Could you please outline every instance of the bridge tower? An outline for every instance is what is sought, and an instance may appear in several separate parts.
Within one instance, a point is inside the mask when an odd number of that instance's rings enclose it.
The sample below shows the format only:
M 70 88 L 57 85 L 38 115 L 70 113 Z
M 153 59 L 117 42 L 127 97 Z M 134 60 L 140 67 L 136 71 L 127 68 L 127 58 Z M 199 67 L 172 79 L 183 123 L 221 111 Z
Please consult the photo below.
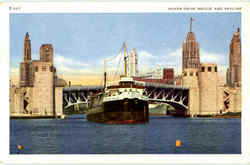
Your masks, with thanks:
M 26 33 L 24 41 L 24 56 L 23 60 L 20 64 L 20 76 L 19 87 L 11 87 L 10 92 L 10 104 L 12 105 L 10 108 L 11 116 L 16 117 L 34 117 L 32 116 L 40 117 L 44 116 L 49 117 L 56 117 L 63 116 L 62 106 L 63 92 L 63 87 L 65 86 L 65 82 L 61 79 L 57 78 L 55 66 L 54 68 L 53 63 L 53 48 L 52 44 L 43 44 L 40 49 L 40 60 L 31 60 L 31 41 L 28 33 Z
M 200 98 L 200 115 L 211 115 L 219 113 L 219 103 L 222 103 L 221 97 L 219 100 L 219 95 L 221 95 L 221 93 L 219 94 L 218 78 L 217 73 L 217 65 L 215 64 L 201 64 L 200 71 L 198 76 L 199 78 Z
M 194 20 L 192 17 L 190 20 L 190 30 L 187 35 L 186 40 L 187 41 L 183 43 L 182 48 L 182 82 L 183 86 L 189 88 L 188 109 L 187 114 L 191 116 L 195 116 L 199 114 L 200 109 L 199 104 L 200 106 L 199 100 L 200 102 L 199 95 L 199 90 L 198 75 L 200 64 L 200 48 L 199 44 L 196 40 L 194 32 L 192 32 L 192 23 Z
M 188 69 L 184 69 L 183 73 L 182 74 L 182 83 L 183 87 L 185 87 L 189 88 L 188 106 L 187 116 L 188 115 L 192 116 L 190 117 L 196 116 L 199 114 L 200 106 L 199 108 L 200 103 L 199 94 L 199 86 L 198 75 L 199 69 L 195 68 L 190 68 Z
M 49 69 L 53 66 L 48 62 L 40 62 L 35 64 L 35 74 L 34 72 L 35 78 L 33 90 L 33 113 L 36 113 L 44 115 L 48 115 L 52 116 L 55 115 L 54 110 L 54 91 L 53 93 L 54 87 L 54 73 Z

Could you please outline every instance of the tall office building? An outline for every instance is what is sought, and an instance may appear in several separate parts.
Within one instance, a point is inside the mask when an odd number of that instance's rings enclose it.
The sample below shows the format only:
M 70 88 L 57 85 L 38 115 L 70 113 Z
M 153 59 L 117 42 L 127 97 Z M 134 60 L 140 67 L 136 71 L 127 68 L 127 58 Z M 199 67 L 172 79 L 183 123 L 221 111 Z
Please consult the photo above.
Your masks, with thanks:
M 129 60 L 128 58 L 129 64 L 129 75 L 130 77 L 134 77 L 138 76 L 138 61 L 137 54 L 135 50 L 136 49 L 132 49 L 129 55 Z
M 230 45 L 229 62 L 229 68 L 227 71 L 227 81 L 228 85 L 233 86 L 240 86 L 241 84 L 241 47 L 240 32 L 239 27 L 236 32 L 234 34 L 231 41 Z
M 28 32 L 27 32 L 25 36 L 24 45 L 24 57 L 23 61 L 27 61 L 31 60 L 31 43 Z
M 41 44 L 40 51 L 40 61 L 43 62 L 49 62 L 53 64 L 53 48 L 52 44 L 43 44 L 42 46 Z
M 24 43 L 24 56 L 23 60 L 20 64 L 20 86 L 23 87 L 32 87 L 33 85 L 33 77 L 34 79 L 32 67 L 31 52 L 31 43 L 30 38 L 28 32 L 27 32 L 25 36 Z
M 196 40 L 195 35 L 192 31 L 192 22 L 195 19 L 191 18 L 190 23 L 190 30 L 187 35 L 186 40 L 187 41 L 183 43 L 182 48 L 182 68 L 183 70 L 189 68 L 199 68 L 200 66 L 200 49 L 199 44 Z
M 59 116 L 63 114 L 62 107 L 62 101 L 63 88 L 66 84 L 64 80 L 57 78 L 55 66 L 54 68 L 53 63 L 53 46 L 50 44 L 43 44 L 40 48 L 40 60 L 31 60 L 31 41 L 28 33 L 26 33 L 24 41 L 24 57 L 20 65 L 20 75 L 19 88 L 13 89 L 11 95 L 11 104 L 14 104 L 11 108 L 11 114 L 26 114 L 42 116 Z

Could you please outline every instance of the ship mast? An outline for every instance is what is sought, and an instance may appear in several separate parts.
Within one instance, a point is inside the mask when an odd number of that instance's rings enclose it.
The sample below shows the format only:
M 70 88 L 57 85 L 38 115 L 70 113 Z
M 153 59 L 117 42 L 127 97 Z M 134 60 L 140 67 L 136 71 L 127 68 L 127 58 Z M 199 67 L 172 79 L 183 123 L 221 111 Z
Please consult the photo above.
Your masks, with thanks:
M 192 32 L 192 18 L 191 16 L 190 23 L 190 32 Z
M 106 74 L 107 76 L 106 71 L 106 59 L 104 59 L 104 90 L 106 87 L 106 76 L 107 78 Z
M 127 69 L 126 56 L 126 44 L 124 41 L 123 45 L 124 51 L 124 77 L 127 77 Z

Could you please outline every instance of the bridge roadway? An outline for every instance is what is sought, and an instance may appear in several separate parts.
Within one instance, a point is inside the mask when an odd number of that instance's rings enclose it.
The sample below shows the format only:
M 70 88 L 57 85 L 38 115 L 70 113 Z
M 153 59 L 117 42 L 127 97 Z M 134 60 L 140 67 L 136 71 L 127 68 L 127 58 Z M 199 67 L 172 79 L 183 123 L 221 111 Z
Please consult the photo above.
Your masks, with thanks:
M 74 91 L 89 90 L 103 90 L 104 87 L 102 86 L 72 86 L 70 87 L 64 87 L 63 91 L 67 92 Z M 165 88 L 180 89 L 186 90 L 190 89 L 185 87 L 179 86 L 166 84 L 156 83 L 144 82 L 146 83 L 138 83 L 140 84 L 144 84 L 142 85 L 146 87 L 144 88 L 150 87 Z
M 186 111 L 188 110 L 188 102 L 189 88 L 187 88 L 180 86 L 170 85 L 157 83 L 141 82 L 136 82 L 139 84 L 145 86 L 145 90 L 148 97 L 148 99 L 149 103 L 156 102 L 161 102 L 166 103 L 172 106 L 177 110 Z M 87 99 L 89 94 L 93 93 L 97 93 L 103 91 L 104 86 L 73 86 L 69 87 L 65 87 L 63 90 L 63 103 L 64 107 L 68 107 L 71 106 L 75 104 L 83 103 L 87 103 Z

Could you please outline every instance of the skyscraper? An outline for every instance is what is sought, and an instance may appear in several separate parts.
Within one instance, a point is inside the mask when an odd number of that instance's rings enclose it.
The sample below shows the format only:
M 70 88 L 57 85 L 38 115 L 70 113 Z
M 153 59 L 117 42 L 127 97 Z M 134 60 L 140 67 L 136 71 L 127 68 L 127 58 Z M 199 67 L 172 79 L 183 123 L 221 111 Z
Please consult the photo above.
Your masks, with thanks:
M 186 42 L 183 43 L 182 48 L 182 68 L 183 70 L 187 68 L 199 68 L 200 64 L 200 51 L 199 44 L 196 40 L 195 35 L 192 31 L 192 22 L 195 19 L 191 18 L 190 23 L 190 30 L 187 35 Z
M 136 49 L 132 49 L 129 55 L 129 76 L 133 77 L 138 76 L 138 66 L 137 62 L 138 64 L 137 54 L 135 50 Z
M 35 72 L 37 72 L 39 67 L 44 64 L 47 63 L 48 63 L 50 72 L 54 72 L 55 70 L 54 66 L 53 65 L 53 48 L 52 44 L 42 44 L 40 48 L 40 60 L 32 60 L 31 55 L 31 41 L 28 32 L 27 32 L 25 36 L 24 43 L 24 56 L 23 60 L 20 65 L 20 87 L 33 87 L 34 85 Z M 56 73 L 52 73 L 56 76 Z
M 32 69 L 31 52 L 31 43 L 28 32 L 27 32 L 25 36 L 24 43 L 24 56 L 23 60 L 20 65 L 20 87 L 29 87 L 33 86 L 33 73 Z
M 40 51 L 40 61 L 43 62 L 49 62 L 53 64 L 53 48 L 52 44 L 43 44 L 42 46 L 41 44 Z
M 229 68 L 227 72 L 227 77 L 228 85 L 233 86 L 238 85 L 236 86 L 240 86 L 241 84 L 241 45 L 240 34 L 240 30 L 238 27 L 237 32 L 235 32 L 232 38 L 230 45 L 229 62 Z
M 31 60 L 31 41 L 28 33 L 26 33 L 24 41 L 24 57 L 20 65 L 20 77 L 19 86 L 21 87 L 15 88 L 13 87 L 10 100 L 12 105 L 10 110 L 12 115 L 18 114 L 32 115 L 54 117 L 60 116 L 63 114 L 62 107 L 62 102 L 63 88 L 66 84 L 64 80 L 57 78 L 55 66 L 54 68 L 53 64 L 53 48 L 52 44 L 43 44 L 40 48 L 40 60 Z
M 25 36 L 24 45 L 24 61 L 28 61 L 31 60 L 31 43 L 28 32 L 27 32 Z

